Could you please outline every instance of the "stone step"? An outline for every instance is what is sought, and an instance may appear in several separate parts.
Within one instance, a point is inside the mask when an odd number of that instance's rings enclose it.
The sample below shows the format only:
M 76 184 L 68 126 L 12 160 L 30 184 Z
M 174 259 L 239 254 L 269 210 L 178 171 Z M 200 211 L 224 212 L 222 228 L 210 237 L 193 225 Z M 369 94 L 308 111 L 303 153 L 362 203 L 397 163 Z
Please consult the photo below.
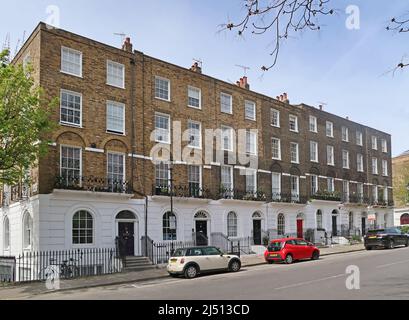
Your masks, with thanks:
M 123 272 L 131 272 L 138 271 L 149 270 L 156 269 L 157 267 L 151 264 L 149 265 L 134 266 L 130 267 L 126 266 L 123 270 Z

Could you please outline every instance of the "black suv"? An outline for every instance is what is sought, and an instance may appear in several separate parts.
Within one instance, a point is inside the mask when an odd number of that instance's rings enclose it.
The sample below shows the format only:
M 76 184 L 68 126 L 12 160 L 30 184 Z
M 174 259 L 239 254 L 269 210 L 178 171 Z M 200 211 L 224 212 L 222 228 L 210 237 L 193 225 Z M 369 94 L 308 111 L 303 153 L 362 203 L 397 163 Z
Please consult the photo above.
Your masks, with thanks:
M 402 233 L 399 228 L 387 228 L 385 229 L 371 230 L 365 235 L 364 240 L 365 249 L 370 250 L 374 248 L 381 247 L 385 248 L 392 249 L 396 246 L 403 245 L 407 247 L 409 246 L 409 239 L 408 235 Z

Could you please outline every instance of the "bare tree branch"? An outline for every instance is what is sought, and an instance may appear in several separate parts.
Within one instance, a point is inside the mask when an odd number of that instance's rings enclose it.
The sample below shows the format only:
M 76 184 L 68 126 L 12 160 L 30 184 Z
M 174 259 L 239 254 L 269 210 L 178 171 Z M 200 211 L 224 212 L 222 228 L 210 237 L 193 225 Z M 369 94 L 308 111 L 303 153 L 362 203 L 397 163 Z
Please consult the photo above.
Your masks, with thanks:
M 318 21 L 321 16 L 332 15 L 336 10 L 327 7 L 331 0 L 245 0 L 246 15 L 242 20 L 236 23 L 232 22 L 222 25 L 222 29 L 234 30 L 235 28 L 240 36 L 250 29 L 251 33 L 257 35 L 265 34 L 266 32 L 271 31 L 273 38 L 274 48 L 270 54 L 273 58 L 273 63 L 269 66 L 263 66 L 261 70 L 267 71 L 276 65 L 279 54 L 281 41 L 289 38 L 291 34 L 306 29 L 314 31 L 319 31 L 321 27 Z

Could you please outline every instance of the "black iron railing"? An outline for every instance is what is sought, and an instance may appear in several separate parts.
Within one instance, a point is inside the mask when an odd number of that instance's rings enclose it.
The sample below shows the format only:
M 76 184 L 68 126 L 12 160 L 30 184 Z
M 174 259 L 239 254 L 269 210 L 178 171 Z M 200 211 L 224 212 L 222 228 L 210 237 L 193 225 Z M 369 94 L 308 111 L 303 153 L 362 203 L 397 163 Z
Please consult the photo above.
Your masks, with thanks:
M 71 190 L 88 191 L 98 192 L 117 193 L 132 194 L 133 192 L 131 185 L 128 181 L 116 180 L 108 178 L 96 177 L 92 176 L 86 177 L 69 177 L 57 176 L 54 187 L 57 189 Z
M 142 237 L 141 242 L 142 252 L 143 256 L 148 257 L 154 266 L 155 265 L 162 264 L 166 264 L 173 253 L 178 249 L 190 247 L 194 247 L 195 245 L 194 241 L 177 241 L 159 242 L 155 242 L 149 238 Z
M 22 254 L 14 258 L 15 263 L 13 268 L 14 272 L 13 278 L 10 282 L 25 282 L 44 281 L 50 279 L 69 279 L 108 274 L 118 273 L 122 271 L 122 262 L 115 248 L 96 248 L 94 249 L 85 249 L 58 251 L 50 251 L 28 252 Z
M 311 199 L 318 200 L 332 201 L 341 202 L 341 196 L 339 193 L 335 192 L 334 192 L 321 191 L 311 195 Z

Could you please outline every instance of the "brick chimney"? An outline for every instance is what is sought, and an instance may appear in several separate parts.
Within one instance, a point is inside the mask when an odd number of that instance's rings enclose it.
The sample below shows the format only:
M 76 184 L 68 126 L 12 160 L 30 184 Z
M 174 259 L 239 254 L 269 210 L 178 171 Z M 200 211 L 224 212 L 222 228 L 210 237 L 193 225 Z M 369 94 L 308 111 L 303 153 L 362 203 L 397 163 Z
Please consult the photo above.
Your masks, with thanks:
M 130 37 L 126 37 L 125 41 L 122 47 L 122 50 L 129 52 L 132 52 L 133 50 L 133 45 L 132 45 Z
M 242 88 L 249 90 L 250 89 L 250 85 L 248 83 L 248 78 L 245 76 L 239 79 L 241 80 L 237 82 L 237 85 Z
M 286 93 L 285 93 L 281 94 L 282 95 L 276 97 L 277 100 L 281 102 L 289 104 L 290 102 L 288 98 L 288 94 Z
M 195 62 L 190 69 L 190 70 L 194 72 L 202 74 L 200 73 L 202 73 L 202 69 L 199 65 L 198 62 Z

